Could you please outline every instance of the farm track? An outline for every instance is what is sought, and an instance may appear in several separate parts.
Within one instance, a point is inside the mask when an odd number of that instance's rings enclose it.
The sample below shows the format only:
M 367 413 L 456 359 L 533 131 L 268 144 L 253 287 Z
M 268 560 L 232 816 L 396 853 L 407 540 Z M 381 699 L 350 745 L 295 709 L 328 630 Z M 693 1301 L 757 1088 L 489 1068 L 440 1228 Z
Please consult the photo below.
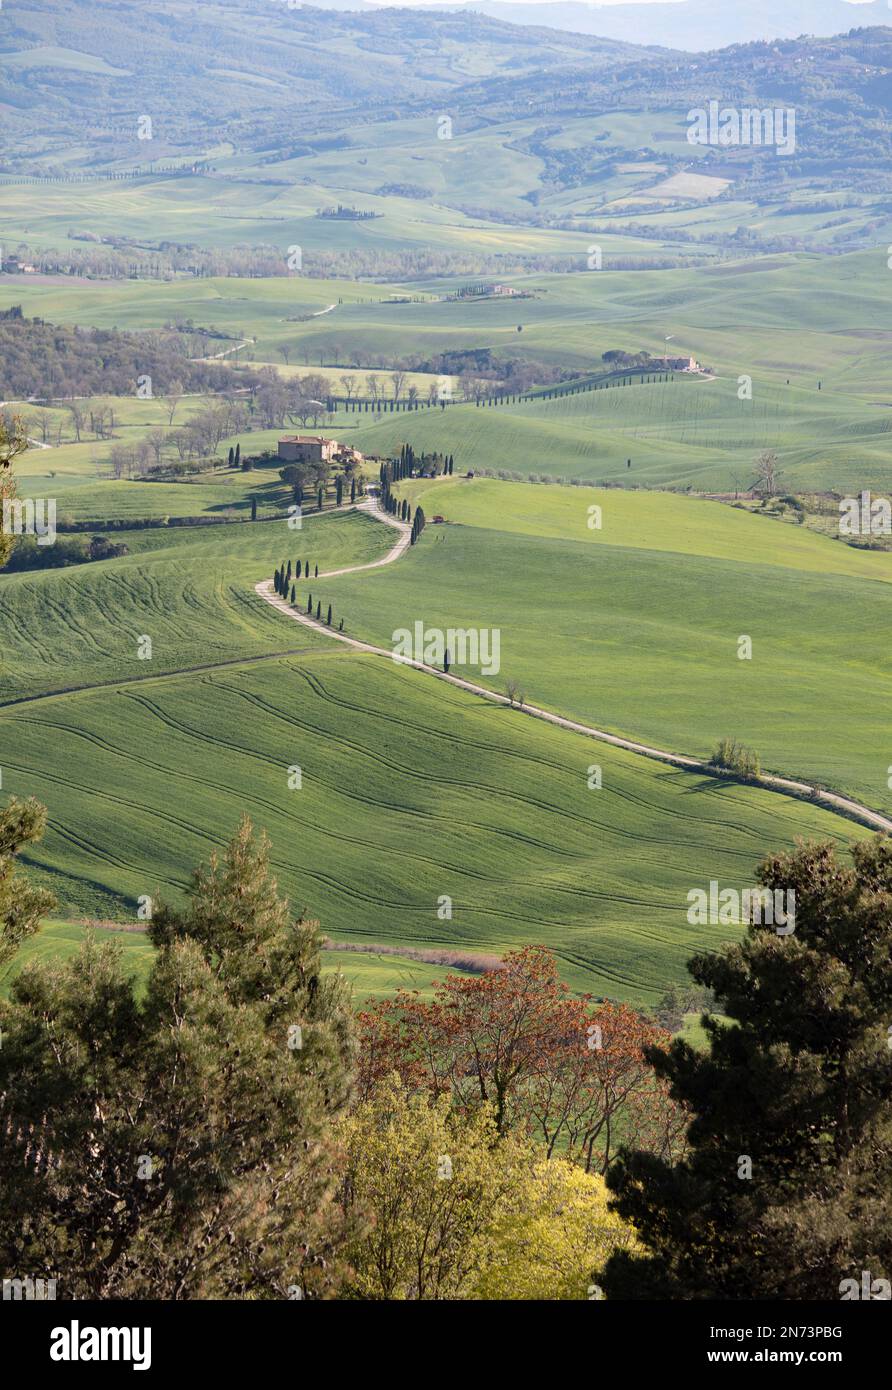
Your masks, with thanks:
M 399 662 L 497 704 L 516 708 L 524 714 L 643 756 L 691 771 L 697 771 L 719 780 L 729 780 L 727 776 L 702 760 L 643 744 L 573 720 L 527 703 L 519 708 L 505 695 L 411 658 L 401 657 Z M 784 795 L 822 805 L 874 830 L 892 833 L 892 820 L 868 807 L 840 794 L 791 778 L 767 773 L 761 775 L 757 785 Z M 257 595 L 291 620 L 358 650 L 394 661 L 394 652 L 332 630 L 323 623 L 295 609 L 274 592 L 272 579 L 254 585 Z M 357 508 L 400 531 L 400 539 L 386 556 L 376 561 L 327 572 L 318 576 L 323 579 L 383 566 L 395 562 L 410 545 L 410 526 L 381 511 L 374 496 Z

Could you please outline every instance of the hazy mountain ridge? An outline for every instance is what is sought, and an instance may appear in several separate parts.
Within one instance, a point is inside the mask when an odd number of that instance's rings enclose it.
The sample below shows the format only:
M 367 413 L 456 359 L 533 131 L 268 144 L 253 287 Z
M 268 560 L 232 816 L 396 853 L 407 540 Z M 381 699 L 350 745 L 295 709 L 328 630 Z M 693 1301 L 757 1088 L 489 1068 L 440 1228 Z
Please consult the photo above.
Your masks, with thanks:
M 513 3 L 509 0 L 470 0 L 464 5 L 448 6 L 489 15 L 519 25 L 541 25 L 635 43 L 643 37 L 651 44 L 698 52 L 754 41 L 814 35 L 825 37 L 847 32 L 850 28 L 883 25 L 890 19 L 887 0 L 873 0 L 857 5 L 845 0 L 785 0 L 781 5 L 774 0 L 724 0 L 720 7 L 711 0 L 675 0 L 671 3 L 596 4 L 575 0 L 557 0 L 553 3 Z

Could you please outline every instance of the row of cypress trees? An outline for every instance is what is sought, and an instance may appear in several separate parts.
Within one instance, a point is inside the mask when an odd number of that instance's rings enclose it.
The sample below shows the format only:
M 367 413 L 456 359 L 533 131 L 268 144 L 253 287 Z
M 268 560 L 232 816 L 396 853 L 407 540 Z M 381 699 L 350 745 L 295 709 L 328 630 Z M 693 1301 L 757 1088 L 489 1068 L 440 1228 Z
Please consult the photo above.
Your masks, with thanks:
M 285 561 L 274 573 L 274 588 L 276 593 L 283 597 L 288 598 L 289 588 L 292 584 L 292 563 L 289 559 L 286 565 Z M 304 577 L 309 578 L 310 574 L 310 561 L 296 560 L 293 575 L 295 581 L 301 579 L 301 572 L 303 567 Z M 314 577 L 318 577 L 318 562 L 314 567 Z

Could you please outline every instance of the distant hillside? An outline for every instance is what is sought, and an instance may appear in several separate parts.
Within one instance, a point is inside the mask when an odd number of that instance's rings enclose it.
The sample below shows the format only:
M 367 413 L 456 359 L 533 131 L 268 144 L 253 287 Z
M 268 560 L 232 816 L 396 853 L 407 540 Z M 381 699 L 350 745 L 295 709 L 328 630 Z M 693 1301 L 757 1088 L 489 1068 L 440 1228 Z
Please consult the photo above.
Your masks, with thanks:
M 844 33 L 854 27 L 882 25 L 889 21 L 888 0 L 870 0 L 866 3 L 853 3 L 849 0 L 725 0 L 675 0 L 671 3 L 586 3 L 582 0 L 555 0 L 551 3 L 513 3 L 509 0 L 470 0 L 464 5 L 444 5 L 450 9 L 468 9 L 519 25 L 540 25 L 634 43 L 646 36 L 648 43 L 696 52 L 756 41 L 810 35 L 826 37 Z M 355 0 L 348 8 L 366 8 L 368 0 Z M 323 0 L 340 8 L 342 0 Z
M 642 53 L 639 48 L 599 38 L 514 26 L 481 15 L 392 10 L 353 13 L 309 7 L 288 8 L 284 0 L 225 0 L 185 7 L 176 0 L 158 0 L 150 6 L 116 0 L 24 0 L 2 10 L 2 55 L 5 81 L 6 171 L 27 167 L 77 140 L 90 145 L 77 164 L 92 168 L 189 155 L 215 148 L 223 140 L 258 149 L 269 130 L 288 131 L 297 151 L 333 112 L 360 108 L 364 121 L 388 118 L 408 102 L 438 98 L 474 78 L 548 71 L 581 62 L 593 70 Z

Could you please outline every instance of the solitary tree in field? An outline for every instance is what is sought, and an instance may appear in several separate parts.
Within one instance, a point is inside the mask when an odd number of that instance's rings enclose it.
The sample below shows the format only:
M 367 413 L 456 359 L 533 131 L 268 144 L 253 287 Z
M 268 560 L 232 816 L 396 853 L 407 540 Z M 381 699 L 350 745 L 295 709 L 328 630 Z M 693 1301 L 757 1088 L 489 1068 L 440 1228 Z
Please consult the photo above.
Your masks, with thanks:
M 758 874 L 761 885 L 794 904 L 794 930 L 779 933 L 775 925 L 753 924 L 742 943 L 695 957 L 689 968 L 695 981 L 715 992 L 719 1007 L 734 1023 L 704 1017 L 710 1048 L 704 1054 L 677 1038 L 667 1052 L 653 1052 L 650 1059 L 677 1099 L 690 1108 L 689 1155 L 679 1164 L 635 1151 L 626 1154 L 608 1176 L 619 1213 L 636 1227 L 646 1251 L 616 1255 L 607 1268 L 607 1297 L 626 1298 L 835 1300 L 875 1281 L 892 1279 L 892 839 L 880 836 L 857 844 L 847 865 L 830 844 L 810 844 L 766 859 Z
M 778 490 L 778 486 L 781 473 L 776 452 L 772 450 L 764 450 L 759 456 L 756 462 L 756 479 L 754 487 L 768 497 L 774 496 Z

